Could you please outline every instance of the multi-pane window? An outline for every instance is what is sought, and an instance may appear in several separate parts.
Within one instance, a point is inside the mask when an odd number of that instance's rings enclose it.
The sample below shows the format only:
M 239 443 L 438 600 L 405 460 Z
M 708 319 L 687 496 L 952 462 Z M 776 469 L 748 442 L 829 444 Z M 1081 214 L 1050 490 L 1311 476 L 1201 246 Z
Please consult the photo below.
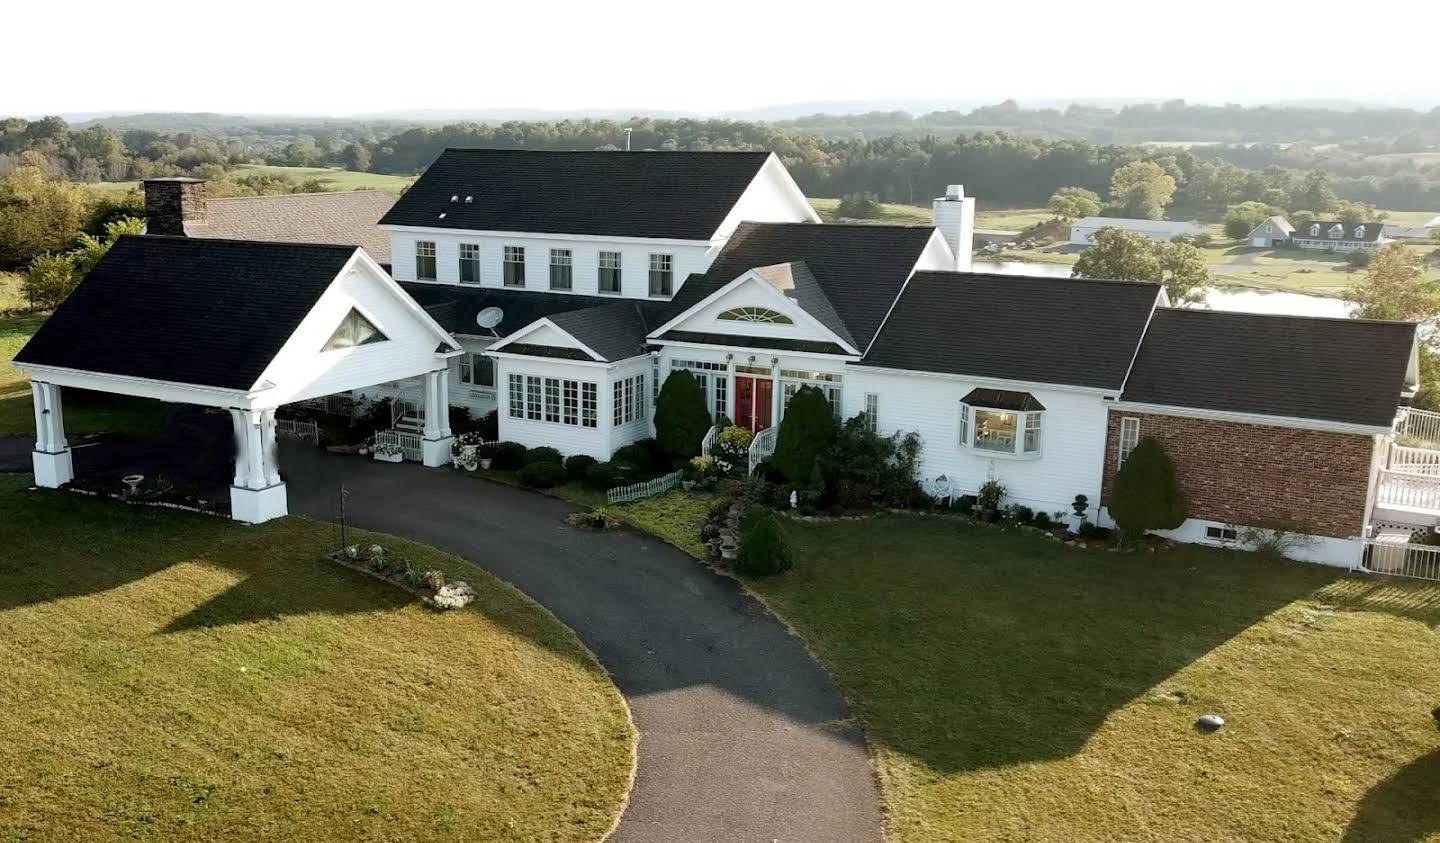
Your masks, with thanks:
M 598 396 L 597 385 L 592 382 L 581 382 L 581 423 L 582 427 L 596 428 L 598 423 Z
M 1233 543 L 1238 541 L 1238 530 L 1232 527 L 1220 526 L 1206 526 L 1205 531 L 1207 540 L 1222 543 Z
M 970 414 L 970 406 L 960 401 L 959 408 L 959 435 L 958 440 L 960 445 L 965 446 L 969 446 Z
M 614 383 L 614 424 L 618 426 L 643 419 L 644 415 L 644 404 L 645 374 L 640 374 Z
M 874 393 L 866 393 L 864 397 L 864 411 L 866 428 L 872 434 L 876 433 L 878 428 L 878 394 Z
M 458 262 L 460 283 L 466 283 L 477 284 L 481 282 L 480 271 L 480 248 L 479 244 L 461 243 L 459 247 L 459 257 Z
M 782 402 L 781 406 L 782 416 L 790 401 L 800 388 L 807 385 L 817 388 L 824 394 L 832 409 L 832 415 L 837 424 L 842 422 L 841 409 L 842 391 L 841 384 L 842 375 L 815 371 L 780 370 L 782 394 Z
M 542 407 L 543 387 L 541 378 L 533 376 L 526 376 L 526 419 L 539 421 L 542 417 Z
M 524 379 L 522 375 L 511 373 L 508 378 L 509 386 L 508 394 L 509 398 L 509 417 L 518 419 L 524 417 Z
M 1023 453 L 1035 453 L 1039 452 L 1041 428 L 1044 413 L 1036 412 L 1025 413 L 1022 449 Z
M 598 278 L 599 292 L 617 294 L 622 292 L 621 253 L 614 251 L 599 251 Z
M 525 286 L 525 248 L 520 246 L 505 246 L 503 250 L 503 285 L 508 286 L 521 287 Z
M 1118 454 L 1117 467 L 1122 466 L 1130 454 L 1138 444 L 1140 433 L 1140 419 L 1136 417 L 1122 417 L 1120 424 L 1120 430 L 1118 446 Z
M 557 249 L 550 249 L 550 288 L 554 290 L 572 290 L 572 253 L 570 249 Z
M 560 380 L 556 378 L 545 378 L 544 407 L 544 421 L 557 423 L 561 421 L 560 409 L 561 397 L 561 391 Z
M 649 259 L 649 294 L 653 296 L 669 296 L 673 294 L 673 255 L 667 254 L 650 254 Z
M 472 386 L 494 388 L 494 360 L 481 354 L 467 354 L 459 358 L 459 379 L 461 383 Z
M 562 406 L 563 414 L 562 423 L 572 426 L 578 424 L 579 404 L 578 382 L 573 380 L 564 380 Z
M 735 321 L 787 325 L 793 324 L 793 320 L 789 317 L 772 309 L 760 307 L 743 306 L 729 309 L 720 313 L 716 318 L 723 321 Z
M 1014 453 L 1015 447 L 1019 414 L 1007 411 L 975 408 L 974 412 L 975 430 L 972 444 L 975 449 Z
M 1041 448 L 1044 413 L 1044 408 L 1030 396 L 1024 395 L 1025 402 L 1015 405 L 1023 409 L 1008 409 L 1005 404 L 1000 407 L 973 405 L 962 399 L 959 405 L 959 444 L 972 449 L 999 454 L 1024 455 L 1038 455 Z M 967 400 L 975 400 L 974 396 L 967 396 Z
M 416 276 L 417 280 L 435 280 L 437 276 L 436 245 L 435 241 L 417 241 L 415 245 Z

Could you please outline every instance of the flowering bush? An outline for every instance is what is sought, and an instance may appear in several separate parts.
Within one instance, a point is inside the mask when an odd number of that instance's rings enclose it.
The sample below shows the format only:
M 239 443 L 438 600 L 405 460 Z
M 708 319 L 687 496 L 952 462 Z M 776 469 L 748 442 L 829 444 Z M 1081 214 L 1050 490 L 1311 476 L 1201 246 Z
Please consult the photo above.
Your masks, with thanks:
M 380 456 L 389 457 L 400 456 L 403 452 L 399 445 L 387 442 L 376 442 L 371 444 L 370 449 L 372 454 Z
M 722 429 L 712 450 L 718 472 L 729 475 L 740 468 L 748 465 L 749 449 L 754 437 L 751 431 L 733 425 Z

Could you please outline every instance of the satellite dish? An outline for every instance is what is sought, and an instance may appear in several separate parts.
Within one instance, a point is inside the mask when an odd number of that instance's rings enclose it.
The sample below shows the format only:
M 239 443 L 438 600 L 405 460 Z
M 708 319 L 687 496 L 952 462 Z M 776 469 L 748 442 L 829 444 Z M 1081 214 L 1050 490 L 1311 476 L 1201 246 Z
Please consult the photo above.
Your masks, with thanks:
M 502 309 L 494 306 L 490 306 L 483 309 L 477 314 L 476 321 L 480 328 L 490 330 L 493 332 L 495 327 L 500 324 L 504 317 L 504 313 Z

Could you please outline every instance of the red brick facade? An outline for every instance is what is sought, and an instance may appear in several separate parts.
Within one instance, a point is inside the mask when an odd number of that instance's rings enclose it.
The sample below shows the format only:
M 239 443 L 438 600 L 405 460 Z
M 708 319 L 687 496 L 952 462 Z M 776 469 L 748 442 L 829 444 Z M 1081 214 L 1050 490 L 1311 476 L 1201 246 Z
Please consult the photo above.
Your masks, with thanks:
M 1363 524 L 1376 442 L 1374 436 L 1112 410 L 1108 418 L 1103 493 L 1107 500 L 1116 468 L 1121 417 L 1140 417 L 1140 436 L 1157 438 L 1173 462 L 1192 518 L 1257 527 L 1285 527 L 1314 535 L 1342 538 L 1357 537 Z

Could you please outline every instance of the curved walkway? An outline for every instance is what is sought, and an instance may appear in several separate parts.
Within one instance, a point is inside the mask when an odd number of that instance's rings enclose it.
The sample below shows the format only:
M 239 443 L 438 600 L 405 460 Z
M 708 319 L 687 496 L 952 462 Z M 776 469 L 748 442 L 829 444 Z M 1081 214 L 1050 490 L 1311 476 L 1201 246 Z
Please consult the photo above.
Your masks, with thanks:
M 279 461 L 287 477 L 291 512 L 333 519 L 338 488 L 345 483 L 354 525 L 417 539 L 455 553 L 510 581 L 555 613 L 597 654 L 628 701 L 640 733 L 637 779 L 615 841 L 875 841 L 881 838 L 880 801 L 859 727 L 852 722 L 840 693 L 792 634 L 734 582 L 711 572 L 671 545 L 628 531 L 593 533 L 566 527 L 562 517 L 578 508 L 560 501 L 441 470 L 333 456 L 310 448 L 286 447 Z

